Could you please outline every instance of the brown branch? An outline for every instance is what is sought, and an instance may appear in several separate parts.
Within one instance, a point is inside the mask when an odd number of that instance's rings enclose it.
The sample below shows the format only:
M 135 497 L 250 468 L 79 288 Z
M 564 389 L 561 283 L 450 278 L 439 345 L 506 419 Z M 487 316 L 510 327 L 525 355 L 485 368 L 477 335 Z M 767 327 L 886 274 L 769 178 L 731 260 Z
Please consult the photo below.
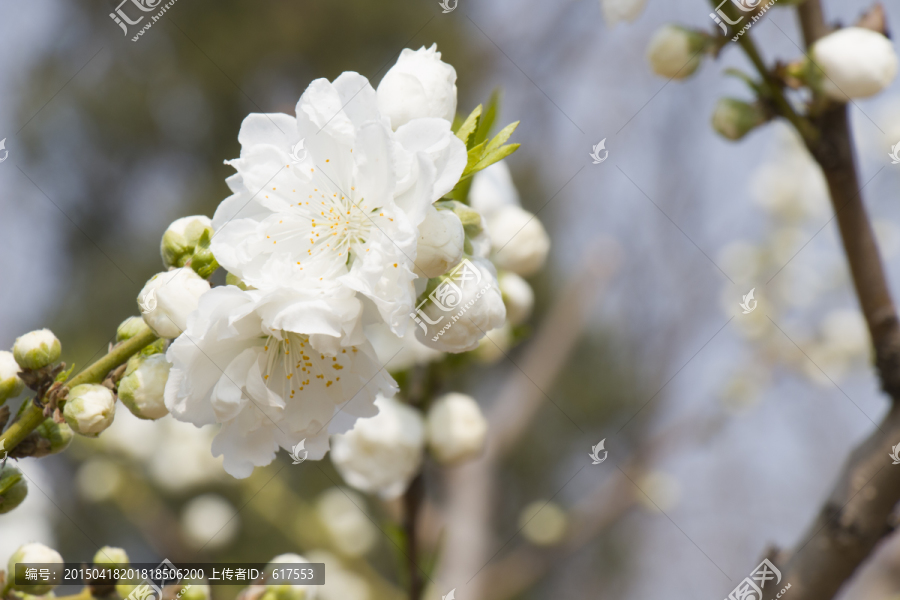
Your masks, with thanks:
M 852 145 L 846 105 L 832 105 L 814 121 L 821 134 L 818 140 L 807 143 L 810 152 L 822 168 L 826 180 L 857 297 L 869 330 L 875 351 L 875 363 L 883 388 L 893 400 L 892 408 L 877 430 L 851 453 L 829 498 L 796 547 L 781 566 L 785 583 L 791 583 L 791 600 L 824 600 L 835 596 L 889 530 L 888 519 L 900 496 L 900 470 L 893 468 L 889 456 L 892 441 L 900 441 L 900 357 L 900 327 L 871 225 L 863 203 Z M 798 10 L 807 48 L 828 31 L 819 0 L 807 0 Z M 765 590 L 766 600 L 774 598 L 780 587 Z

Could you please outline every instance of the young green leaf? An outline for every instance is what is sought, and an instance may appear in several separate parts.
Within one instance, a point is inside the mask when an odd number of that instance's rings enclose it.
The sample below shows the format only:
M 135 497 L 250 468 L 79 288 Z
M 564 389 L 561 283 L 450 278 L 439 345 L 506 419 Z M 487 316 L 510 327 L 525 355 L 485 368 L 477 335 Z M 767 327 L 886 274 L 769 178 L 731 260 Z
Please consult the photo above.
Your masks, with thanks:
M 478 127 L 482 111 L 482 105 L 478 105 L 461 125 L 456 132 L 456 136 L 466 144 L 467 148 L 471 148 L 475 143 L 470 144 L 472 135 Z
M 478 125 L 474 140 L 474 145 L 479 144 L 487 139 L 491 129 L 495 122 L 499 112 L 500 93 L 499 89 L 492 93 Z
M 498 148 L 508 140 L 519 124 L 521 122 L 517 121 L 510 124 L 503 128 L 490 142 L 486 148 L 486 154 Z

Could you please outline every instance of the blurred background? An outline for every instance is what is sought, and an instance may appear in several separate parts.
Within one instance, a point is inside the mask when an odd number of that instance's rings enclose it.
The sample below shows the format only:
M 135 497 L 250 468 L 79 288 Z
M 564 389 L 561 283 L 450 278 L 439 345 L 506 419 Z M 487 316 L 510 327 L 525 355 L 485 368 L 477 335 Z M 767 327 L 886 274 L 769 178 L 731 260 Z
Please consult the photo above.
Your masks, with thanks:
M 768 545 L 792 546 L 815 514 L 850 449 L 870 432 L 889 406 L 873 376 L 867 335 L 850 284 L 821 174 L 786 125 L 772 123 L 735 144 L 718 137 L 708 123 L 718 98 L 747 96 L 742 81 L 722 75 L 725 68 L 751 69 L 734 46 L 684 83 L 653 76 L 643 55 L 654 29 L 669 21 L 712 30 L 708 4 L 700 0 L 651 0 L 637 21 L 610 26 L 597 0 L 460 0 L 458 10 L 443 15 L 437 0 L 262 0 L 180 0 L 135 44 L 108 18 L 116 2 L 0 1 L 0 130 L 10 157 L 0 167 L 0 348 L 28 330 L 49 326 L 63 342 L 63 360 L 79 369 L 104 353 L 120 321 L 137 313 L 136 294 L 161 266 L 158 249 L 162 232 L 176 217 L 211 213 L 225 196 L 241 120 L 250 112 L 290 112 L 311 80 L 356 70 L 376 84 L 403 48 L 435 44 L 458 73 L 459 112 L 466 115 L 498 88 L 502 94 L 500 122 L 522 121 L 513 139 L 523 145 L 508 161 L 526 208 L 538 214 L 554 241 L 548 266 L 530 281 L 538 300 L 524 340 L 504 353 L 480 351 L 451 389 L 473 394 L 501 431 L 484 461 L 446 472 L 427 466 L 428 499 L 422 532 L 433 599 L 456 587 L 457 598 L 722 598 L 753 570 Z M 0 562 L 29 540 L 52 545 L 70 562 L 89 561 L 100 545 L 121 546 L 137 561 L 265 561 L 285 551 L 327 563 L 330 599 L 403 598 L 404 558 L 397 548 L 399 506 L 349 492 L 328 460 L 285 470 L 286 454 L 241 482 L 226 475 L 209 449 L 212 432 L 174 421 L 142 422 L 121 409 L 112 428 L 97 440 L 77 439 L 68 453 L 20 464 L 34 485 L 21 508 L 0 518 Z M 885 155 L 900 138 L 900 87 L 851 108 L 860 172 L 895 294 L 900 294 L 900 206 L 895 201 L 900 174 Z M 751 30 L 766 59 L 795 59 L 801 39 L 792 10 L 775 8 Z M 870 569 L 881 595 L 900 592 L 895 542 Z M 870 4 L 861 0 L 824 2 L 829 19 L 852 23 Z M 738 303 L 753 287 L 761 309 L 744 316 Z M 589 451 L 603 438 L 610 460 L 590 466 Z M 590 147 L 605 139 L 609 160 L 592 165 Z M 214 587 L 214 598 L 231 599 L 240 588 Z M 889 30 L 900 26 L 900 13 L 887 6 Z

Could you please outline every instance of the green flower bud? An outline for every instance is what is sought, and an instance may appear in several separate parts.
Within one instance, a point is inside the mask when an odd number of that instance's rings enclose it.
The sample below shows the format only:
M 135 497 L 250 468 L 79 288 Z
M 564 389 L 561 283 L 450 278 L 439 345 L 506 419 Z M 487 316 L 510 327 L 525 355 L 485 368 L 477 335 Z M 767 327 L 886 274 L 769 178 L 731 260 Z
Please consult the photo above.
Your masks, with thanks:
M 47 417 L 35 430 L 40 436 L 49 441 L 49 450 L 46 454 L 34 455 L 36 457 L 59 453 L 67 448 L 74 436 L 72 429 L 65 423 L 58 423 L 51 417 Z
M 10 464 L 8 464 L 0 470 L 0 514 L 8 513 L 21 504 L 27 495 L 27 483 L 24 477 L 18 469 Z
M 12 589 L 29 594 L 38 595 L 46 594 L 56 587 L 56 584 L 37 583 L 33 584 L 15 584 L 15 567 L 16 563 L 35 564 L 63 564 L 64 562 L 60 554 L 51 548 L 38 543 L 30 543 L 22 546 L 10 557 L 8 564 L 8 584 L 11 584 Z
M 6 351 L 0 351 L 0 406 L 8 399 L 16 397 L 24 390 L 24 383 L 19 377 L 20 368 L 14 357 L 13 353 Z
M 117 329 L 116 342 L 122 342 L 144 332 L 148 327 L 141 316 L 135 316 L 133 317 L 129 317 L 120 324 Z
M 737 140 L 742 138 L 751 130 L 767 121 L 766 114 L 758 104 L 752 104 L 732 98 L 724 98 L 719 100 L 712 118 L 713 128 L 721 135 L 730 140 Z
M 164 399 L 164 392 L 171 365 L 162 354 L 153 354 L 149 356 L 134 355 L 128 362 L 125 373 L 118 387 L 119 398 L 134 415 L 142 419 L 158 419 L 168 414 Z
M 201 238 L 199 245 L 196 248 L 190 262 L 190 266 L 197 274 L 205 279 L 209 278 L 219 267 L 219 265 L 209 247 L 210 239 L 210 235 L 207 230 Z
M 115 411 L 115 397 L 111 390 L 101 385 L 93 384 L 82 384 L 71 389 L 63 410 L 63 416 L 70 427 L 77 433 L 90 437 L 96 437 L 113 423 Z
M 30 332 L 18 338 L 13 347 L 13 352 L 16 362 L 24 369 L 37 370 L 53 363 L 59 359 L 61 351 L 61 344 L 54 334 L 47 328 Z
M 649 43 L 647 50 L 647 58 L 653 71 L 660 76 L 671 79 L 685 79 L 694 73 L 701 63 L 702 51 L 708 42 L 708 36 L 701 33 L 673 25 L 666 24 L 656 32 Z
M 104 567 L 112 569 L 127 567 L 131 564 L 128 556 L 124 549 L 110 546 L 105 546 L 96 552 L 93 558 L 93 564 L 99 567 Z
M 451 210 L 460 219 L 467 237 L 472 238 L 478 236 L 483 231 L 482 218 L 481 214 L 474 209 L 458 201 L 452 200 L 435 202 L 434 206 L 441 210 Z
M 165 268 L 185 266 L 191 258 L 205 231 L 211 236 L 212 232 L 212 223 L 210 219 L 202 215 L 195 215 L 176 220 L 169 226 L 162 237 L 161 248 L 161 254 Z

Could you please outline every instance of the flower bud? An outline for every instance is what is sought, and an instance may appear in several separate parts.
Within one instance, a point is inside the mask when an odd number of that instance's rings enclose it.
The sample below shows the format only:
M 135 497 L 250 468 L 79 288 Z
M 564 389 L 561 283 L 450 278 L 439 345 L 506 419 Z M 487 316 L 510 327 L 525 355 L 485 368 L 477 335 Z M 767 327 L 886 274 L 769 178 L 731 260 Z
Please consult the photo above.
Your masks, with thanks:
M 35 432 L 47 442 L 42 442 L 38 448 L 38 452 L 31 456 L 40 457 L 61 452 L 67 448 L 74 436 L 71 428 L 65 423 L 57 423 L 53 417 L 49 417 L 35 428 Z
M 20 471 L 11 464 L 8 464 L 0 469 L 0 514 L 8 513 L 20 505 L 27 495 L 28 490 L 26 480 Z
M 199 244 L 204 232 L 208 232 L 208 236 L 212 236 L 212 220 L 202 214 L 178 219 L 169 225 L 162 238 L 161 245 L 161 255 L 165 268 L 185 266 L 192 257 Z
M 520 514 L 519 523 L 523 536 L 530 542 L 539 546 L 551 546 L 563 541 L 568 527 L 568 518 L 563 509 L 551 501 L 538 500 L 527 505 Z
M 134 316 L 126 319 L 117 327 L 116 341 L 119 342 L 125 341 L 143 332 L 147 327 L 147 326 L 142 317 Z
M 144 321 L 159 337 L 170 339 L 178 337 L 185 328 L 188 314 L 197 308 L 200 296 L 210 290 L 210 284 L 188 267 L 157 274 L 149 280 L 141 291 L 137 300 L 142 312 Z
M 451 122 L 455 119 L 457 102 L 456 71 L 452 66 L 441 61 L 441 54 L 434 43 L 428 50 L 423 47 L 418 50 L 404 49 L 401 53 L 396 64 L 387 72 L 377 88 L 377 101 L 380 112 L 390 120 L 391 127 L 395 130 L 413 119 L 432 117 L 442 118 Z
M 492 260 L 498 268 L 514 272 L 522 276 L 529 276 L 535 273 L 543 266 L 550 247 L 550 239 L 544 227 L 535 215 L 517 206 L 505 206 L 492 212 L 486 217 L 487 225 L 493 248 Z
M 377 539 L 377 531 L 365 514 L 358 507 L 365 505 L 365 500 L 352 490 L 335 487 L 331 487 L 321 494 L 316 502 L 316 512 L 321 522 L 328 534 L 331 542 L 340 553 L 348 557 L 359 557 L 371 550 Z
M 465 232 L 459 218 L 450 210 L 438 210 L 432 207 L 426 213 L 425 219 L 418 227 L 419 234 L 416 253 L 415 272 L 419 277 L 430 278 L 437 277 L 447 272 L 460 261 L 463 255 L 465 239 Z
M 608 26 L 612 27 L 621 21 L 634 21 L 642 12 L 646 4 L 646 0 L 601 0 L 600 3 L 604 18 Z
M 496 279 L 496 272 L 492 264 L 484 259 L 471 259 L 471 267 L 478 272 L 478 281 L 469 281 L 461 289 L 461 294 L 456 304 L 449 309 L 430 300 L 414 313 L 419 320 L 419 325 L 415 330 L 416 338 L 427 347 L 445 352 L 459 353 L 475 349 L 486 332 L 502 326 L 506 318 L 506 311 Z M 429 281 L 425 294 L 429 293 L 442 281 L 438 278 Z
M 476 401 L 470 396 L 459 393 L 448 393 L 435 401 L 428 413 L 426 427 L 429 449 L 437 461 L 447 465 L 458 464 L 478 457 L 483 450 L 487 432 L 487 423 Z
M 377 493 L 384 498 L 395 498 L 403 493 L 421 465 L 424 442 L 424 429 L 422 416 L 417 410 L 394 399 L 378 395 L 375 404 L 379 410 L 376 416 L 357 420 L 353 428 L 348 433 L 333 436 L 331 453 L 333 464 L 348 485 L 367 493 Z
M 164 392 L 171 365 L 166 359 L 165 355 L 157 353 L 149 356 L 134 355 L 128 362 L 125 373 L 118 386 L 118 397 L 137 418 L 155 420 L 169 414 L 164 402 Z
M 73 387 L 69 392 L 63 411 L 63 415 L 67 424 L 77 433 L 90 437 L 96 437 L 113 423 L 115 411 L 115 397 L 111 390 L 101 385 L 95 384 L 84 384 Z
M 812 64 L 809 69 L 819 88 L 828 96 L 840 102 L 846 102 L 851 99 L 869 97 L 879 92 L 890 84 L 898 70 L 898 58 L 890 40 L 880 33 L 860 27 L 850 27 L 841 29 L 819 39 L 811 49 Z M 824 76 L 818 73 L 820 68 Z
M 93 558 L 93 565 L 113 569 L 126 567 L 130 565 L 129 557 L 124 549 L 110 546 L 104 546 L 96 552 Z
M 39 583 L 33 584 L 15 584 L 15 567 L 16 563 L 35 564 L 64 564 L 62 557 L 58 552 L 40 543 L 29 543 L 20 547 L 9 559 L 7 572 L 9 579 L 7 584 L 18 591 L 34 595 L 45 595 L 58 585 Z
M 694 73 L 701 63 L 701 52 L 705 43 L 705 39 L 702 35 L 678 26 L 668 24 L 659 29 L 654 35 L 648 46 L 647 57 L 653 71 L 658 75 L 671 79 L 685 79 Z
M 53 363 L 59 359 L 61 351 L 61 344 L 54 334 L 47 328 L 30 332 L 16 339 L 13 349 L 13 353 L 16 361 L 23 369 L 37 370 Z
M 504 271 L 498 276 L 498 283 L 506 309 L 508 322 L 512 325 L 518 325 L 527 320 L 531 314 L 534 303 L 534 293 L 530 285 L 520 276 L 512 272 Z
M 19 377 L 20 368 L 13 354 L 7 351 L 0 351 L 0 405 L 6 402 L 7 399 L 17 397 L 24 389 L 24 383 Z
M 724 98 L 719 100 L 712 118 L 713 128 L 721 135 L 730 140 L 739 140 L 756 127 L 766 122 L 766 114 L 760 105 L 754 104 L 731 98 Z

